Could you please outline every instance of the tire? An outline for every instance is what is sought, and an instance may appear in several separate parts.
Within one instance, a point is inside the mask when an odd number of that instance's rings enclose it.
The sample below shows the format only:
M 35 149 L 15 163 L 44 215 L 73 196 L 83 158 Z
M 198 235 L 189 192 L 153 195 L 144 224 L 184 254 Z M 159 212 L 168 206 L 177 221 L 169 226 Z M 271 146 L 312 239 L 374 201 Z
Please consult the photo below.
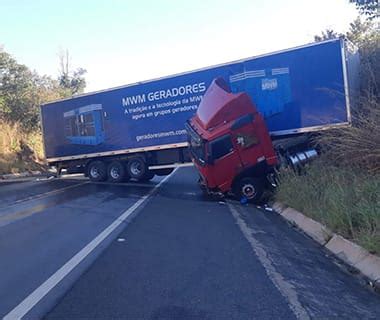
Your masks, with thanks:
M 137 157 L 129 160 L 126 167 L 127 171 L 128 174 L 130 178 L 138 180 L 142 179 L 144 177 L 148 170 L 147 165 L 143 159 L 139 157 Z
M 141 182 L 146 182 L 152 180 L 155 175 L 155 173 L 151 171 L 148 170 L 144 176 L 141 178 L 137 180 Z
M 108 176 L 108 180 L 111 182 L 118 183 L 124 181 L 126 181 L 129 177 L 127 174 L 125 167 L 122 162 L 118 161 L 113 161 L 108 165 L 107 170 Z
M 254 203 L 259 203 L 262 197 L 264 190 L 264 184 L 262 180 L 263 179 L 252 177 L 244 177 L 237 182 L 233 192 L 234 194 L 237 199 L 242 201 L 244 199 L 249 202 Z
M 88 166 L 87 170 L 87 174 L 90 180 L 96 182 L 105 181 L 107 178 L 107 172 L 106 165 L 101 161 L 92 161 Z

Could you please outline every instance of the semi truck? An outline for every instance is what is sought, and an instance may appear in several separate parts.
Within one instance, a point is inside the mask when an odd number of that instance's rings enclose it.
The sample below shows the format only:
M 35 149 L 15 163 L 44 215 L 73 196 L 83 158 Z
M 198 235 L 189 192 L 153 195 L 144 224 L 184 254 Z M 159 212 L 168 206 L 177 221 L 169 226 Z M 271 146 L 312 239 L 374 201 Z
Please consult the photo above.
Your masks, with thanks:
M 46 159 L 50 166 L 56 167 L 59 174 L 63 168 L 70 172 L 82 172 L 93 181 L 109 181 L 118 182 L 130 179 L 142 181 L 151 179 L 155 175 L 167 175 L 176 167 L 200 163 L 201 158 L 195 159 L 194 140 L 204 144 L 204 137 L 193 140 L 199 128 L 194 128 L 194 122 L 188 122 L 196 113 L 209 86 L 218 87 L 230 94 L 244 93 L 241 98 L 254 103 L 246 103 L 254 119 L 263 119 L 263 126 L 268 127 L 268 138 L 259 138 L 260 144 L 265 140 L 268 145 L 278 138 L 300 135 L 339 126 L 350 125 L 350 91 L 355 85 L 358 56 L 356 50 L 343 38 L 339 38 L 289 49 L 161 78 L 95 92 L 77 95 L 70 98 L 47 103 L 41 106 L 41 119 Z M 208 116 L 204 118 L 198 113 L 199 120 L 214 117 L 211 124 L 204 123 L 204 129 L 211 134 L 222 123 L 232 123 L 237 119 L 231 118 L 229 108 L 221 108 L 219 99 L 215 96 L 216 101 L 207 100 L 202 108 Z M 211 160 L 203 159 L 209 166 L 216 165 L 218 159 Z M 265 162 L 269 161 L 270 156 L 265 155 Z

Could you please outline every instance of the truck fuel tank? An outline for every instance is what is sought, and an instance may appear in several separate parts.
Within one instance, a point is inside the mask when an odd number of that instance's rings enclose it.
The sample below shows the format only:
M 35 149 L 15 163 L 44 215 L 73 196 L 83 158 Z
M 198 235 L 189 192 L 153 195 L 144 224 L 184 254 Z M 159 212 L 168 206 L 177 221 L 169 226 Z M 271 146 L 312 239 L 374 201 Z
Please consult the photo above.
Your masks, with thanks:
M 287 157 L 287 159 L 290 165 L 296 170 L 317 157 L 318 155 L 317 151 L 314 149 L 308 149 L 310 150 L 301 151 Z

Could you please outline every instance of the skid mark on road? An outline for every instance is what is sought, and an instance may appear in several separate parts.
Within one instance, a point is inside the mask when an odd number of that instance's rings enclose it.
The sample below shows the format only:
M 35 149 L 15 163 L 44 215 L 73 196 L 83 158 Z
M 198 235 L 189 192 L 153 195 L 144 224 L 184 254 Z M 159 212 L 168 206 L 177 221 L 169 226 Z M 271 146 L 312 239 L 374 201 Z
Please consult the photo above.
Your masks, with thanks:
M 283 276 L 277 271 L 266 251 L 265 246 L 261 243 L 254 237 L 255 231 L 249 227 L 241 217 L 238 211 L 232 203 L 227 202 L 228 207 L 243 234 L 250 244 L 254 252 L 259 260 L 263 266 L 269 278 L 287 301 L 290 308 L 298 319 L 311 319 L 308 313 L 298 300 L 298 296 L 292 284 L 285 280 Z
M 89 183 L 88 181 L 84 182 L 69 186 L 57 189 L 40 194 L 39 194 L 26 198 L 15 201 L 10 205 L 8 205 L 4 207 L 0 207 L 0 210 L 5 210 L 16 206 L 22 203 L 24 203 L 28 201 L 37 200 L 43 199 L 43 198 L 58 194 L 70 189 Z
M 82 249 L 44 282 L 3 318 L 4 320 L 19 319 L 23 317 L 36 305 L 55 287 L 76 267 L 109 236 L 123 223 L 141 206 L 146 203 L 149 198 L 155 194 L 159 187 L 169 179 L 176 171 L 175 169 L 171 174 L 167 176 L 156 185 L 149 193 L 142 197 L 117 218 Z
M 156 187 L 157 183 L 148 183 L 130 182 L 119 183 L 107 182 L 91 182 L 91 184 L 98 185 L 109 185 L 118 187 L 119 186 L 139 187 L 148 188 Z
M 87 182 L 81 183 L 54 190 L 43 193 L 19 200 L 10 205 L 4 207 L 0 207 L 0 228 L 8 224 L 16 221 L 30 216 L 36 213 L 41 212 L 49 207 L 55 205 L 60 202 L 55 198 L 63 196 L 66 191 L 83 185 L 89 183 Z

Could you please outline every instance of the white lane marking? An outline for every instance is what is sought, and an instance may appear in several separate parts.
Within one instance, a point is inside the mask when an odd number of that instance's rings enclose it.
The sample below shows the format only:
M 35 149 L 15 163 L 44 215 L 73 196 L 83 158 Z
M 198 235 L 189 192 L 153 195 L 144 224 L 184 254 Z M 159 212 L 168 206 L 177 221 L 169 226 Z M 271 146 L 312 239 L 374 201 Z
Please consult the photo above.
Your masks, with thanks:
M 228 206 L 239 227 L 243 234 L 250 244 L 254 252 L 263 266 L 269 278 L 282 295 L 287 301 L 290 308 L 295 315 L 297 319 L 310 319 L 309 315 L 305 308 L 301 304 L 298 299 L 297 293 L 292 285 L 284 279 L 284 278 L 276 269 L 266 251 L 264 246 L 252 235 L 256 233 L 245 223 L 245 222 L 240 216 L 236 208 L 228 201 Z
M 28 296 L 23 301 L 7 314 L 5 315 L 4 320 L 10 320 L 19 319 L 26 315 L 30 310 L 62 280 L 80 263 L 103 241 L 122 223 L 137 209 L 150 197 L 154 194 L 156 190 L 174 174 L 177 171 L 175 169 L 171 174 L 167 176 L 146 195 L 141 198 L 137 202 L 118 217 L 105 229 L 89 243 L 58 270 L 36 289 Z

